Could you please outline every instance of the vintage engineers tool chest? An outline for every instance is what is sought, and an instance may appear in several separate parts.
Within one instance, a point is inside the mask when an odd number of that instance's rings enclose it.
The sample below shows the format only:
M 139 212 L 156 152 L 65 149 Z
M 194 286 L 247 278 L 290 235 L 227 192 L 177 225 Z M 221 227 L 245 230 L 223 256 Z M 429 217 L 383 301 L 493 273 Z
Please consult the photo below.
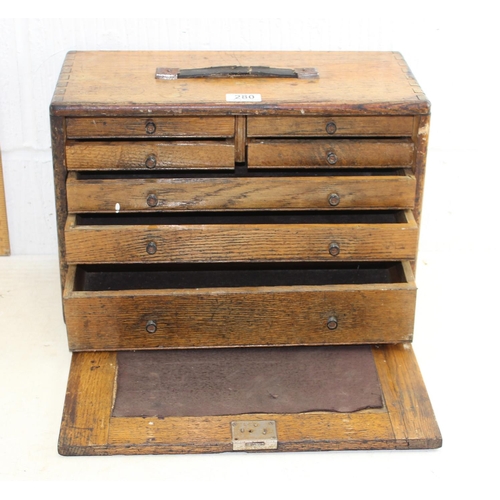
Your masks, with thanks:
M 411 347 L 416 299 L 415 270 L 431 106 L 399 53 L 387 52 L 70 52 L 66 57 L 51 105 L 51 118 L 63 305 L 72 359 L 59 442 L 61 455 L 145 454 L 263 450 L 293 451 L 309 450 L 435 448 L 441 446 L 441 436 Z

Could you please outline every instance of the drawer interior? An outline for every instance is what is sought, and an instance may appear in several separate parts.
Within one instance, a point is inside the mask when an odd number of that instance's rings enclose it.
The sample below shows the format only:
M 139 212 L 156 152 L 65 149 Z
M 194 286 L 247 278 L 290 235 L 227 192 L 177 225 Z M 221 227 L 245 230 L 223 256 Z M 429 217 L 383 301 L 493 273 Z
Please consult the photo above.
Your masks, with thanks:
M 406 273 L 403 264 L 399 262 L 383 262 L 365 263 L 339 263 L 329 264 L 325 263 L 315 264 L 311 263 L 291 264 L 276 263 L 271 264 L 189 264 L 113 265 L 85 265 L 77 266 L 73 291 L 137 290 L 156 289 L 182 289 L 279 286 L 296 286 L 301 285 L 310 286 L 333 285 L 407 283 L 409 278 Z
M 177 170 L 173 169 L 152 171 L 150 172 L 138 170 L 116 171 L 97 170 L 91 171 L 76 171 L 69 174 L 82 181 L 91 180 L 107 180 L 114 179 L 118 180 L 139 179 L 179 179 L 220 178 L 232 178 L 247 177 L 251 178 L 288 177 L 326 177 L 330 178 L 343 177 L 382 177 L 395 176 L 402 177 L 411 175 L 409 169 L 394 168 L 362 169 L 323 169 L 319 168 L 308 170 L 291 168 L 287 169 L 249 169 L 243 164 L 237 164 L 234 170 L 221 172 L 220 170 Z
M 188 213 L 179 213 L 119 214 L 80 214 L 75 217 L 76 226 L 123 225 L 186 225 L 261 224 L 386 224 L 408 223 L 407 212 L 396 210 L 383 210 L 379 211 L 351 211 L 317 212 L 296 211 L 282 212 L 268 212 L 256 211 L 251 213 L 231 212 L 219 212 L 213 213 L 207 212 L 194 214 Z

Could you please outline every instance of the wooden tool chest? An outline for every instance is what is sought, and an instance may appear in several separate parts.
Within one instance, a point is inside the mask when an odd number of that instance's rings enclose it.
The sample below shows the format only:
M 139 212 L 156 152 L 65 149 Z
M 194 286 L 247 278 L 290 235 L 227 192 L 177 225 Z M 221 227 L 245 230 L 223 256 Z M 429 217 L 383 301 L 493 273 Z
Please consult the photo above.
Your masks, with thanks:
M 432 448 L 441 446 L 441 437 L 411 348 L 416 296 L 414 277 L 429 125 L 430 105 L 399 53 L 265 52 L 72 52 L 67 55 L 51 105 L 53 148 L 64 315 L 73 356 L 59 444 L 61 454 L 175 453 L 241 450 L 304 450 Z M 377 402 L 351 403 L 338 396 L 350 392 L 355 400 L 360 393 L 380 391 Z M 182 401 L 184 393 L 216 405 L 206 412 Z M 242 405 L 254 388 L 269 396 Z M 276 390 L 265 385 L 282 368 L 290 375 L 277 375 Z M 371 366 L 373 389 L 362 389 Z M 299 371 L 297 386 L 283 388 Z M 222 388 L 229 378 L 237 388 Z M 319 384 L 318 396 L 306 396 Z

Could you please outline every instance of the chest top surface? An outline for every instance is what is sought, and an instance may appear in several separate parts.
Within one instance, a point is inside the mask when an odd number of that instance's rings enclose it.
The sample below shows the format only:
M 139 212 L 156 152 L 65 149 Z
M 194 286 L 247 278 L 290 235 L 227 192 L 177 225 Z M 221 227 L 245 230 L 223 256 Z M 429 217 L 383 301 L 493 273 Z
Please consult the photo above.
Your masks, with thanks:
M 110 116 L 170 114 L 312 114 L 334 113 L 350 115 L 377 114 L 397 114 L 402 115 L 429 114 L 430 105 L 401 55 L 396 52 L 228 52 L 178 51 L 118 52 L 68 52 L 53 98 L 51 109 L 53 115 L 97 115 Z M 267 66 L 275 68 L 316 68 L 320 78 L 207 78 L 167 80 L 155 79 L 156 69 L 160 67 L 189 69 L 216 66 Z M 256 94 L 260 94 L 263 101 L 256 103 L 226 102 L 226 94 Z

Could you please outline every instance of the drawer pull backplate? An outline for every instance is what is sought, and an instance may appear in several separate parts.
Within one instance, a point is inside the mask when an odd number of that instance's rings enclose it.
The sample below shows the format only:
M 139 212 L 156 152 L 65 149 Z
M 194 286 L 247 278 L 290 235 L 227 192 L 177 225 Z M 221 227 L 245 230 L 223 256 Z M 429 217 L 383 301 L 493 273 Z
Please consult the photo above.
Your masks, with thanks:
M 328 122 L 326 126 L 326 132 L 331 135 L 332 135 L 336 132 L 337 128 L 336 124 L 333 122 Z
M 149 320 L 146 325 L 146 331 L 151 334 L 152 334 L 156 333 L 157 329 L 157 325 L 155 321 L 153 320 Z
M 334 165 L 337 163 L 338 159 L 337 155 L 335 153 L 331 152 L 330 151 L 327 155 L 327 160 L 328 164 L 333 165 Z
M 156 126 L 154 122 L 150 121 L 149 120 L 146 124 L 145 129 L 146 129 L 146 133 L 150 135 L 155 133 L 156 131 Z
M 151 207 L 156 207 L 158 204 L 158 199 L 156 195 L 154 194 L 149 194 L 147 197 L 146 201 L 148 206 Z
M 340 202 L 340 196 L 336 193 L 331 193 L 328 199 L 330 205 L 333 206 L 337 206 Z
M 338 256 L 340 252 L 340 247 L 338 243 L 334 242 L 332 243 L 331 243 L 329 247 L 329 251 L 330 255 L 334 256 Z
M 149 242 L 146 247 L 146 250 L 149 255 L 154 255 L 157 251 L 157 246 L 155 242 Z

